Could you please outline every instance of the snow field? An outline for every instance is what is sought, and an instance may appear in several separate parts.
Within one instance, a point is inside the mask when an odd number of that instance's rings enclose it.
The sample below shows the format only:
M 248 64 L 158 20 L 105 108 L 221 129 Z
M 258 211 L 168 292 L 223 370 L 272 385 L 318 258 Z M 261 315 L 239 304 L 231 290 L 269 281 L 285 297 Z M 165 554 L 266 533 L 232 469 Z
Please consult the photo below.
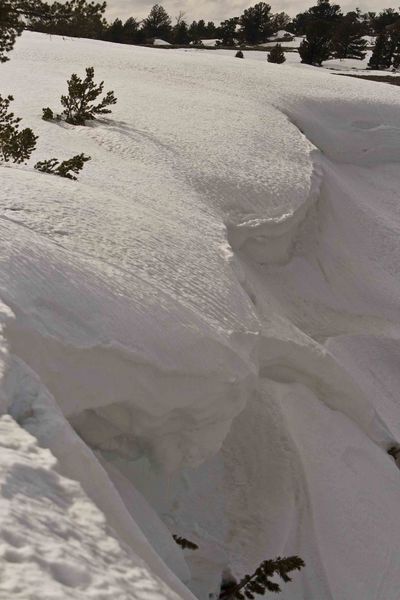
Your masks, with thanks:
M 264 60 L 239 61 L 221 51 L 163 51 L 24 33 L 8 63 L 0 68 L 1 90 L 15 94 L 15 112 L 41 136 L 35 160 L 84 152 L 92 157 L 76 183 L 33 172 L 31 168 L 2 168 L 0 294 L 4 308 L 3 412 L 9 412 L 21 426 L 4 417 L 5 447 L 24 445 L 29 431 L 59 459 L 57 467 L 47 450 L 36 450 L 51 462 L 52 483 L 36 513 L 50 513 L 49 527 L 34 529 L 34 541 L 58 539 L 56 525 L 63 496 L 83 499 L 103 524 L 78 540 L 91 580 L 63 568 L 61 578 L 45 563 L 36 562 L 31 575 L 17 572 L 22 595 L 45 573 L 50 598 L 92 597 L 102 584 L 113 586 L 115 565 L 144 569 L 155 595 L 172 595 L 156 576 L 183 598 L 191 597 L 181 580 L 202 600 L 217 592 L 225 569 L 240 577 L 268 556 L 299 553 L 307 567 L 285 588 L 282 599 L 396 600 L 399 584 L 399 472 L 385 450 L 399 439 L 398 367 L 399 135 L 398 89 L 334 75 L 324 70 L 296 64 L 270 65 Z M 46 123 L 40 120 L 41 106 L 56 107 L 68 76 L 91 65 L 119 99 L 111 117 L 84 128 Z M 102 554 L 94 560 L 84 545 L 104 535 L 105 520 L 128 550 L 113 538 L 112 567 L 105 567 Z M 197 542 L 199 550 L 183 557 L 170 538 L 173 531 Z M 24 475 L 14 480 L 23 509 L 32 501 Z M 119 580 L 112 597 L 124 598 L 125 584 Z M 78 481 L 105 517 L 85 497 L 79 487 L 64 477 Z M 35 470 L 40 459 L 26 457 L 22 458 Z M 12 450 L 5 470 L 14 468 Z M 129 587 L 127 599 L 140 594 Z

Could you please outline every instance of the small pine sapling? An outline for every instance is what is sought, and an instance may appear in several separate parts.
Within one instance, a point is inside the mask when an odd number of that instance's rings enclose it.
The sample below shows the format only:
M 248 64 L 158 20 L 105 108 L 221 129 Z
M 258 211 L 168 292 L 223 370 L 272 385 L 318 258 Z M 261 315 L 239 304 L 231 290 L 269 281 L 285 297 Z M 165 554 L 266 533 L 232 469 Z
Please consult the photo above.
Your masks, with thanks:
M 29 127 L 22 130 L 18 129 L 21 118 L 15 116 L 13 112 L 9 112 L 10 103 L 13 101 L 13 97 L 10 95 L 4 98 L 0 94 L 0 159 L 4 162 L 12 162 L 18 164 L 26 162 L 36 147 L 37 137 Z
M 77 180 L 76 176 L 82 169 L 85 163 L 91 159 L 91 157 L 86 156 L 82 153 L 60 163 L 58 159 L 54 158 L 36 163 L 34 167 L 37 170 L 41 172 L 59 176 L 73 180 Z
M 267 59 L 269 63 L 283 64 L 286 60 L 284 52 L 282 48 L 281 44 L 277 44 L 269 51 Z
M 396 462 L 400 455 L 400 446 L 396 445 L 392 445 L 387 451 L 388 454 L 393 457 Z
M 285 583 L 292 581 L 289 575 L 292 571 L 299 570 L 306 565 L 299 556 L 292 556 L 283 558 L 279 557 L 275 559 L 263 561 L 252 575 L 245 575 L 239 583 L 225 586 L 220 595 L 220 600 L 254 600 L 256 594 L 263 595 L 268 591 L 278 593 L 282 591 L 280 585 L 270 579 L 277 574 Z
M 183 550 L 184 549 L 196 550 L 198 549 L 198 545 L 184 538 L 174 534 L 173 538 L 177 544 L 181 546 Z
M 244 55 L 242 51 L 240 50 L 236 52 L 235 57 L 238 58 L 243 59 L 244 57 Z
M 42 119 L 46 121 L 51 121 L 56 120 L 59 115 L 55 115 L 52 110 L 48 107 L 42 109 Z
M 55 115 L 49 107 L 43 108 L 42 118 L 45 120 L 58 120 L 63 119 L 68 123 L 74 125 L 85 125 L 86 121 L 93 120 L 98 116 L 111 113 L 109 106 L 116 104 L 117 100 L 113 91 L 108 91 L 104 97 L 96 104 L 94 102 L 103 93 L 104 81 L 101 81 L 98 85 L 94 81 L 94 68 L 89 66 L 86 70 L 86 76 L 83 80 L 75 74 L 72 74 L 70 80 L 67 81 L 68 89 L 68 95 L 61 95 L 61 103 L 64 109 L 61 115 Z

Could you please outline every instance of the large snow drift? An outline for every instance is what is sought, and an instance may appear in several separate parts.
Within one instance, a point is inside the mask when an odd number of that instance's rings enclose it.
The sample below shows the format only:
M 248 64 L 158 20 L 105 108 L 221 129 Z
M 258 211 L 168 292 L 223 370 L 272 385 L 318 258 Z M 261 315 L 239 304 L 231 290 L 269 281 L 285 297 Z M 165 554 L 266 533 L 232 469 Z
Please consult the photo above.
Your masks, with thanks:
M 386 450 L 400 440 L 399 372 L 399 196 L 400 125 L 398 89 L 334 75 L 297 64 L 272 65 L 264 61 L 241 61 L 215 52 L 169 52 L 25 33 L 0 73 L 1 91 L 15 95 L 15 110 L 40 136 L 35 160 L 84 152 L 92 157 L 76 183 L 33 171 L 32 167 L 1 168 L 0 297 L 4 303 L 3 408 L 58 458 L 58 472 L 79 482 L 125 545 L 133 565 L 137 558 L 182 597 L 191 597 L 182 580 L 202 600 L 217 592 L 224 570 L 241 577 L 268 556 L 299 553 L 307 566 L 281 594 L 286 599 L 396 600 L 400 582 L 400 473 Z M 42 106 L 56 109 L 68 75 L 90 65 L 119 99 L 112 116 L 83 128 L 41 121 Z M 169 533 L 178 533 L 198 543 L 199 550 L 184 557 Z M 6 418 L 11 437 L 27 436 Z M 18 575 L 19 585 L 30 587 L 29 578 Z

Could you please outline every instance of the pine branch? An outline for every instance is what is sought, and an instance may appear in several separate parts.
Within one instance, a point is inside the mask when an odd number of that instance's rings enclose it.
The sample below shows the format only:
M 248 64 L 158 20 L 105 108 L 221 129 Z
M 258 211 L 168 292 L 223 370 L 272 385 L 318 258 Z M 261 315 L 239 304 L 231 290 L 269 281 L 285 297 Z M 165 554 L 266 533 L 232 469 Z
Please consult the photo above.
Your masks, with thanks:
M 273 592 L 278 593 L 282 590 L 278 584 L 270 580 L 274 575 L 278 575 L 285 582 L 292 581 L 288 574 L 295 570 L 301 570 L 305 565 L 304 561 L 298 556 L 292 556 L 284 558 L 278 557 L 273 560 L 267 560 L 262 563 L 252 575 L 245 575 L 239 583 L 232 587 L 221 593 L 220 598 L 224 600 L 228 600 L 232 599 L 239 600 L 253 600 L 256 594 L 264 595 L 267 590 Z
M 177 544 L 181 546 L 183 550 L 184 549 L 196 550 L 198 549 L 198 545 L 184 538 L 177 535 L 173 534 L 173 538 Z

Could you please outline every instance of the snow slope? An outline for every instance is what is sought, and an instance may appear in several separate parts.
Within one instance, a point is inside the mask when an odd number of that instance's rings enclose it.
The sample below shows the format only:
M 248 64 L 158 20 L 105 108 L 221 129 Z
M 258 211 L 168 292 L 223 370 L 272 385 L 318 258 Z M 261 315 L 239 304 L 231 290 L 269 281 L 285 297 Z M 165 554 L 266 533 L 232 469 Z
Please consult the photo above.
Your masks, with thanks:
M 0 598 L 7 600 L 11 598 L 74 599 L 92 598 L 96 600 L 119 599 L 177 598 L 161 580 L 157 579 L 136 555 L 134 559 L 109 530 L 104 516 L 83 493 L 80 485 L 59 475 L 56 468 L 56 461 L 49 451 L 39 447 L 35 439 L 27 433 L 8 416 L 0 418 L 0 437 L 1 451 L 0 468 L 2 487 L 0 503 L 1 511 L 1 565 Z
M 400 410 L 398 397 L 399 317 L 399 202 L 400 121 L 398 91 L 391 86 L 336 76 L 326 71 L 298 64 L 270 65 L 265 60 L 240 61 L 217 51 L 165 51 L 25 33 L 0 73 L 1 91 L 15 95 L 15 112 L 41 136 L 34 159 L 27 167 L 1 167 L 0 297 L 3 303 L 2 410 L 16 419 L 3 418 L 9 439 L 25 445 L 26 430 L 58 459 L 48 467 L 62 487 L 75 479 L 104 515 L 128 558 L 114 557 L 111 569 L 121 560 L 169 586 L 160 593 L 205 599 L 218 592 L 222 574 L 228 570 L 239 578 L 268 556 L 299 553 L 307 566 L 281 594 L 285 599 L 397 600 L 400 576 L 399 471 L 386 450 L 400 439 Z M 68 75 L 90 65 L 119 99 L 111 116 L 83 128 L 41 121 L 42 106 L 56 108 Z M 33 171 L 33 162 L 54 156 L 65 159 L 82 151 L 92 157 L 76 183 Z M 197 542 L 200 550 L 183 555 L 170 536 L 175 532 Z M 49 597 L 73 597 L 67 583 L 49 578 Z M 96 584 L 82 582 L 76 597 L 93 597 Z M 28 574 L 17 573 L 23 595 L 31 585 Z M 45 534 L 49 542 L 58 534 L 51 521 Z M 57 520 L 57 501 L 45 508 Z M 39 562 L 34 577 L 50 567 Z M 83 557 L 87 572 L 92 570 L 91 558 Z

